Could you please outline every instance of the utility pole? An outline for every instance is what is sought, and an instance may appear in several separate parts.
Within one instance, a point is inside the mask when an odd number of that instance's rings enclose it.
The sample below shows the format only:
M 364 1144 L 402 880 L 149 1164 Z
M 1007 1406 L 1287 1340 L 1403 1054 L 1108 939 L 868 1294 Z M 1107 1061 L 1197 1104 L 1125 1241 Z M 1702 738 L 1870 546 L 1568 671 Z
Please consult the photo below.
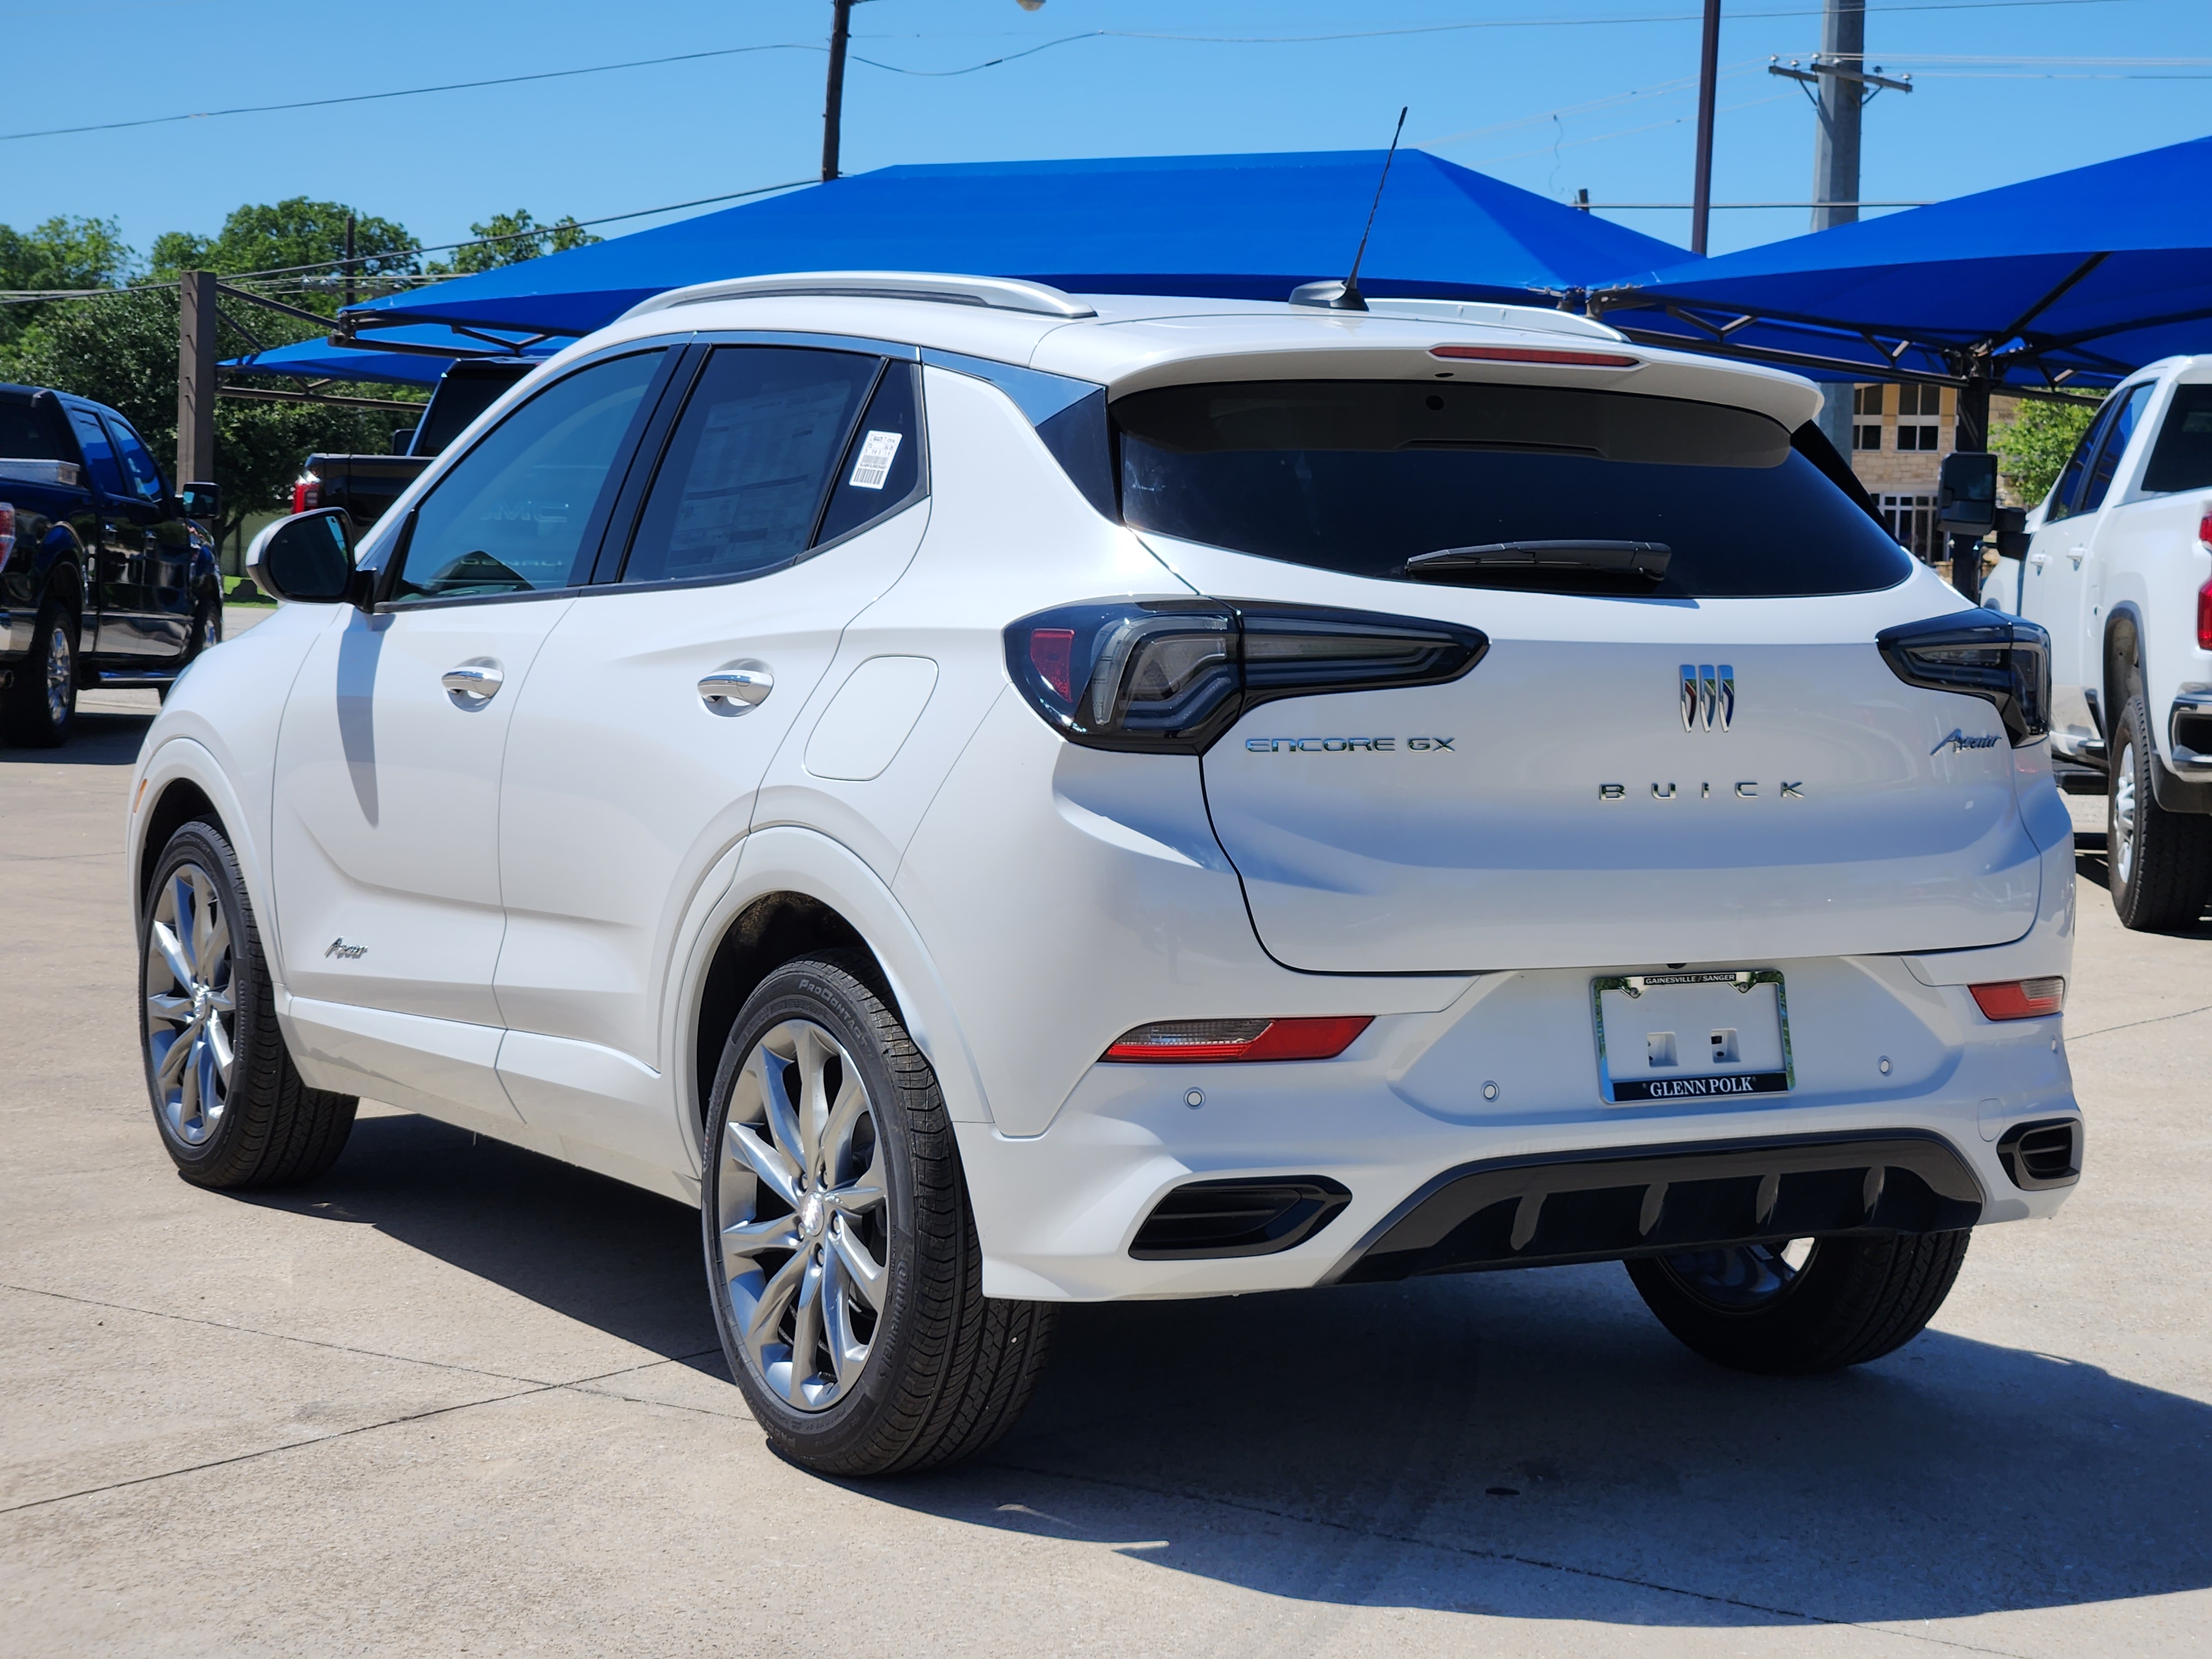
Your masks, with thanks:
M 830 51 L 824 118 L 822 175 L 823 181 L 833 180 L 840 177 L 840 149 L 842 96 L 852 0 L 833 0 L 833 23 Z
M 1707 252 L 1721 0 L 1705 0 L 1701 49 L 1691 249 L 1700 257 Z
M 346 220 L 344 248 L 345 253 L 343 290 L 343 305 L 349 307 L 356 303 L 356 216 L 349 214 Z
M 1832 72 L 1820 77 L 1818 91 L 1819 121 L 1815 147 L 1812 228 L 1816 231 L 1857 221 L 1860 187 L 1863 95 L 1859 82 Z M 1821 53 L 1827 64 L 1854 70 L 1864 70 L 1865 0 L 1825 0 Z
M 176 485 L 211 481 L 214 476 L 215 447 L 214 415 L 217 372 L 217 276 L 211 271 L 185 271 L 179 278 L 179 331 Z

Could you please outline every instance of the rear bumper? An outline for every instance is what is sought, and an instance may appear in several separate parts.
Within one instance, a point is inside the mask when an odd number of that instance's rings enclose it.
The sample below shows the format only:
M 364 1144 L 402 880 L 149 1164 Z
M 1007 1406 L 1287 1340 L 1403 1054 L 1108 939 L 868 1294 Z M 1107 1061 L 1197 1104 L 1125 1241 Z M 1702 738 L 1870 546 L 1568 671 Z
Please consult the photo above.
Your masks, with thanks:
M 1547 1158 L 1510 1159 L 1451 1170 L 1431 1181 L 1352 1248 L 1326 1282 L 1376 1282 L 1436 1273 L 1564 1264 L 1809 1237 L 1920 1234 L 1969 1228 L 1982 1218 L 1985 1194 L 1966 1163 L 1945 1139 L 1923 1131 L 1885 1134 L 1786 1137 Z
M 956 1126 L 984 1253 L 986 1292 L 1000 1297 L 1080 1300 L 1240 1293 L 1437 1271 L 1593 1260 L 1775 1236 L 1936 1231 L 2055 1213 L 2071 1182 L 2021 1184 L 2020 1127 L 2080 1122 L 2056 1018 L 1999 1025 L 1980 1019 L 1964 986 L 1921 987 L 1896 961 L 1790 964 L 1799 1083 L 1789 1096 L 1608 1106 L 1597 1097 L 1584 989 L 1544 985 L 1549 975 L 1498 975 L 1438 1015 L 1382 1018 L 1339 1060 L 1312 1064 L 1094 1066 L 1043 1133 L 1012 1138 L 984 1123 Z M 1797 988 L 1826 980 L 1826 1012 L 1796 1018 Z M 1225 1249 L 1205 1252 L 1205 1226 L 1218 1225 Z

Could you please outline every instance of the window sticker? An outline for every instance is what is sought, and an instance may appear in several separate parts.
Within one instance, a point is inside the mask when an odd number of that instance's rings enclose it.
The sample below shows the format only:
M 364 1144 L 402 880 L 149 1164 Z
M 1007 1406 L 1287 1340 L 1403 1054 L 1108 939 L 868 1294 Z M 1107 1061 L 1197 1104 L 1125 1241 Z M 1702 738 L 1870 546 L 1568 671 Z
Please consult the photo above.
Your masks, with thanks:
M 871 430 L 866 434 L 849 482 L 852 487 L 877 490 L 884 489 L 903 434 L 896 431 Z

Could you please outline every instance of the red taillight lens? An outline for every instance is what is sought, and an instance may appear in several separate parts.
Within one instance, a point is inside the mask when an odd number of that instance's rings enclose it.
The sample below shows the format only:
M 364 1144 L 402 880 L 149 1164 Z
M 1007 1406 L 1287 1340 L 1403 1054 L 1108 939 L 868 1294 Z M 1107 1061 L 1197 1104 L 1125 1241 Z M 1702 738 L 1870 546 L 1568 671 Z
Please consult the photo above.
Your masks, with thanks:
M 1030 662 L 1048 685 L 1064 700 L 1073 702 L 1072 659 L 1074 633 L 1073 629 L 1047 628 L 1034 630 L 1030 635 L 1029 650 Z
M 2197 596 L 2196 629 L 2197 641 L 2200 649 L 2212 651 L 2212 579 L 2200 587 Z M 2212 519 L 2208 519 L 2207 527 L 2212 527 Z
M 1110 1046 L 1102 1058 L 1110 1061 L 1164 1062 L 1270 1061 L 1330 1060 L 1343 1053 L 1372 1021 L 1372 1016 L 1199 1020 L 1155 1023 L 1134 1028 Z
M 1431 356 L 1442 359 L 1488 361 L 1503 362 L 1618 368 L 1636 368 L 1643 360 L 1629 355 L 1567 349 L 1498 346 L 1443 345 L 1431 349 Z
M 4 564 L 12 552 L 15 533 L 15 510 L 11 503 L 0 501 L 0 564 Z
M 2062 977 L 2051 976 L 2027 980 L 1973 985 L 1968 988 L 1984 1017 L 1995 1022 L 2039 1018 L 2059 1013 L 2063 1008 L 2065 984 Z
M 319 504 L 319 478 L 311 473 L 297 480 L 293 487 L 291 511 L 297 514 L 316 510 Z

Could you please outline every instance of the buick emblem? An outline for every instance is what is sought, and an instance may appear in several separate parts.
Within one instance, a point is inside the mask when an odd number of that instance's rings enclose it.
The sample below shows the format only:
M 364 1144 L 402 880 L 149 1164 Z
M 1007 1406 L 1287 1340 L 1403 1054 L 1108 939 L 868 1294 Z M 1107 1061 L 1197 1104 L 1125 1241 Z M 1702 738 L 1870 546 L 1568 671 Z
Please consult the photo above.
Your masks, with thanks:
M 1685 731 L 1729 731 L 1732 725 L 1735 698 L 1734 672 L 1731 665 L 1683 665 L 1680 668 L 1680 713 Z

